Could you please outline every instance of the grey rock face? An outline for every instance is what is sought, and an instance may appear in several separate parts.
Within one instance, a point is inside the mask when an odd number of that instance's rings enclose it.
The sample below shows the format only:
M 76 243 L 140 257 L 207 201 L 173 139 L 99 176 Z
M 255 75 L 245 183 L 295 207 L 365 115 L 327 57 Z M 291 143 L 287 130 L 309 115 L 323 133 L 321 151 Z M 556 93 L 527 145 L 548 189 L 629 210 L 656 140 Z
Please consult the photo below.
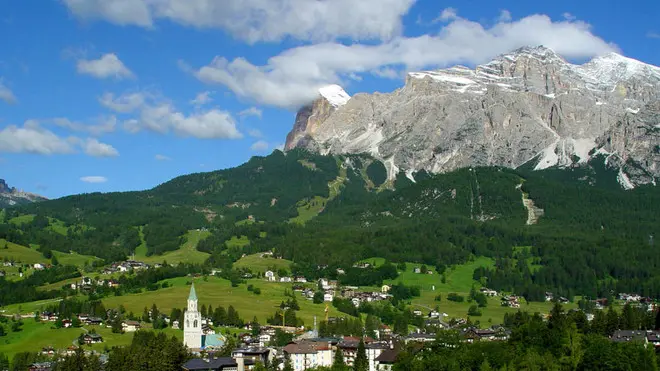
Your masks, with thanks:
M 657 112 L 647 104 L 660 100 L 660 69 L 616 54 L 599 57 L 583 65 L 570 64 L 551 50 L 543 47 L 519 49 L 473 69 L 461 66 L 442 70 L 410 73 L 403 87 L 389 94 L 357 94 L 342 105 L 332 105 L 323 97 L 299 112 L 295 127 L 287 138 L 286 148 L 302 147 L 323 153 L 368 153 L 384 161 L 391 177 L 399 171 L 414 172 L 422 169 L 433 172 L 451 171 L 460 167 L 498 165 L 514 168 L 533 160 L 537 169 L 588 162 L 592 149 L 603 147 L 602 138 L 625 119 L 641 120 L 645 112 Z M 637 145 L 619 145 L 620 156 L 633 159 L 645 173 L 657 174 L 647 166 L 655 166 Z M 630 174 L 632 184 L 650 183 L 652 178 Z M 629 135 L 626 131 L 612 136 Z
M 8 186 L 4 179 L 0 179 L 0 208 L 10 206 L 40 201 L 47 200 L 46 198 L 32 193 L 24 192 L 13 187 Z

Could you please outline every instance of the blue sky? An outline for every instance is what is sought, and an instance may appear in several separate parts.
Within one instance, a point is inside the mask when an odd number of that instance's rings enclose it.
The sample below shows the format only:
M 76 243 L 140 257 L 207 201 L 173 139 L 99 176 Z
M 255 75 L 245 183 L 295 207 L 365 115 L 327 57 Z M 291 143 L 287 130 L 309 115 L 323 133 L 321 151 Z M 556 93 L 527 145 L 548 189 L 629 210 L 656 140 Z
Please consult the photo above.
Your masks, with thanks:
M 13 186 L 54 198 L 75 193 L 147 189 L 182 174 L 219 169 L 239 165 L 254 155 L 265 155 L 282 144 L 293 123 L 296 108 L 315 97 L 320 86 L 338 82 L 349 93 L 391 91 L 402 86 L 406 71 L 444 67 L 458 63 L 472 65 L 485 62 L 496 55 L 526 45 L 548 45 L 573 62 L 611 51 L 660 66 L 660 27 L 655 16 L 660 13 L 660 3 L 650 0 L 631 2 L 574 1 L 532 2 L 466 0 L 459 2 L 427 0 L 228 0 L 218 2 L 199 0 L 0 0 L 0 176 Z

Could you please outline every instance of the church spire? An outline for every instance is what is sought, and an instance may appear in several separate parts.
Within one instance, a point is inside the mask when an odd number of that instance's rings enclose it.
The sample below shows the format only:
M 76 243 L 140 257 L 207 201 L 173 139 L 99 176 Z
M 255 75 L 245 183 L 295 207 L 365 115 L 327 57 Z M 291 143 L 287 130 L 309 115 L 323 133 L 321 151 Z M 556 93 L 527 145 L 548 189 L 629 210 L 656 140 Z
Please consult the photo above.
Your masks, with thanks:
M 191 287 L 190 293 L 188 299 L 189 301 L 194 300 L 195 300 L 196 302 L 197 298 L 196 292 L 194 286 L 194 282 Z

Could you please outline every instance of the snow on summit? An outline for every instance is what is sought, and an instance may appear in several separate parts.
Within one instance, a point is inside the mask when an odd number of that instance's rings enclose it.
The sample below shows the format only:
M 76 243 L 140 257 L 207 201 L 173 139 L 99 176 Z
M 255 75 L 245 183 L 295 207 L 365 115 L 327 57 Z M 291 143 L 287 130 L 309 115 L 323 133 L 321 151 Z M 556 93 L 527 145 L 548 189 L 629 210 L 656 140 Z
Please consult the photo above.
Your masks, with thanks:
M 341 86 L 334 84 L 323 87 L 319 89 L 319 93 L 331 104 L 335 107 L 343 106 L 350 100 L 351 96 L 347 93 L 344 90 Z

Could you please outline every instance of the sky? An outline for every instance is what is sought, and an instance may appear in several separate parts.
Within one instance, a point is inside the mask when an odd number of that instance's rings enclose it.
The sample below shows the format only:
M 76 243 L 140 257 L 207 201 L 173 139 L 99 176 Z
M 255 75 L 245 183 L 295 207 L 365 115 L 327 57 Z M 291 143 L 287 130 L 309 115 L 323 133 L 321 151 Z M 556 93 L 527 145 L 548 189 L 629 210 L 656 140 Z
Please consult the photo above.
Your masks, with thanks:
M 149 189 L 176 176 L 237 166 L 254 156 L 265 156 L 283 145 L 287 133 L 292 127 L 297 109 L 317 97 L 319 87 L 339 83 L 349 94 L 393 91 L 403 85 L 407 71 L 443 68 L 457 64 L 472 66 L 522 46 L 548 45 L 571 62 L 581 63 L 595 56 L 613 51 L 651 64 L 660 65 L 660 3 L 656 0 L 621 1 L 557 0 L 551 2 L 463 0 L 116 0 L 0 0 L 0 176 L 13 186 L 51 198 L 80 193 Z

